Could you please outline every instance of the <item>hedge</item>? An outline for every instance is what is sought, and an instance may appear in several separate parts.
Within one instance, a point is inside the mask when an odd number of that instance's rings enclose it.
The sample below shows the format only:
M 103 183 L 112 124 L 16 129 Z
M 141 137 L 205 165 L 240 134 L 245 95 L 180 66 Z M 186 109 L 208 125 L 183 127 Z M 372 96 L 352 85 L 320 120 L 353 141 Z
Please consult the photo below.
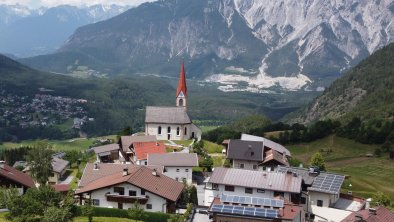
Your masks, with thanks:
M 110 208 L 94 207 L 94 211 L 93 216 L 96 217 L 111 217 L 126 218 L 130 218 L 129 215 L 128 214 L 128 210 L 118 209 L 114 208 Z M 143 220 L 146 222 L 166 222 L 170 218 L 171 214 L 169 214 L 158 212 L 149 212 L 145 211 L 146 218 Z M 77 206 L 75 210 L 75 212 L 74 216 L 82 216 L 81 206 Z

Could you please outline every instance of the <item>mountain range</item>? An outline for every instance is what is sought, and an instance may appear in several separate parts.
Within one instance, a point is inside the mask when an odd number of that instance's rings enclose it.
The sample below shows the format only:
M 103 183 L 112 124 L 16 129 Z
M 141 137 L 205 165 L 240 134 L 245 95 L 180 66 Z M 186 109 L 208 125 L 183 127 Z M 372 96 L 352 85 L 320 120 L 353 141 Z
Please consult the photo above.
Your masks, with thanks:
M 342 77 L 336 80 L 326 91 L 307 106 L 299 111 L 288 115 L 285 119 L 291 123 L 306 123 L 306 124 L 320 120 L 331 119 L 336 120 L 349 121 L 355 117 L 359 118 L 363 121 L 367 120 L 386 119 L 394 119 L 394 42 L 374 53 L 351 70 Z
M 25 6 L 19 5 L 0 5 L 0 53 L 8 53 L 18 57 L 26 57 L 44 54 L 52 53 L 61 47 L 64 42 L 78 27 L 104 20 L 117 15 L 123 12 L 129 8 L 128 6 L 108 5 L 97 5 L 82 7 L 78 7 L 67 5 L 63 5 L 55 7 L 49 8 L 42 7 L 37 9 L 31 9 Z
M 270 1 L 244 0 L 168 0 L 142 4 L 110 19 L 78 28 L 68 39 L 62 47 L 53 54 L 19 60 L 35 68 L 62 73 L 69 73 L 81 66 L 111 75 L 137 73 L 151 73 L 163 75 L 177 75 L 171 71 L 178 68 L 180 60 L 185 60 L 190 71 L 189 77 L 219 83 L 219 89 L 226 91 L 244 91 L 261 92 L 268 88 L 277 87 L 289 90 L 315 90 L 320 91 L 342 73 L 378 49 L 394 40 L 394 3 L 390 0 L 371 1 L 367 0 L 331 0 L 327 1 L 311 0 Z

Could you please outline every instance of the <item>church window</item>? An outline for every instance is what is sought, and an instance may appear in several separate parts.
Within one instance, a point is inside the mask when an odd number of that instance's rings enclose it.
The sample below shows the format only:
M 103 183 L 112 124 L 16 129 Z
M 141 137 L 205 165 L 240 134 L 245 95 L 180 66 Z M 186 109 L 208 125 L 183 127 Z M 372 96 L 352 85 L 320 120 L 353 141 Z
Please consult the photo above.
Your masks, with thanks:
M 158 128 L 158 134 L 161 135 L 162 133 L 162 127 L 160 125 Z
M 179 106 L 183 106 L 183 102 L 184 103 L 183 99 L 179 99 Z
M 177 127 L 177 136 L 181 135 L 180 134 L 180 129 L 181 128 Z
M 167 133 L 171 133 L 171 128 L 172 127 L 168 126 L 167 131 Z
M 187 127 L 185 127 L 184 134 L 187 135 Z

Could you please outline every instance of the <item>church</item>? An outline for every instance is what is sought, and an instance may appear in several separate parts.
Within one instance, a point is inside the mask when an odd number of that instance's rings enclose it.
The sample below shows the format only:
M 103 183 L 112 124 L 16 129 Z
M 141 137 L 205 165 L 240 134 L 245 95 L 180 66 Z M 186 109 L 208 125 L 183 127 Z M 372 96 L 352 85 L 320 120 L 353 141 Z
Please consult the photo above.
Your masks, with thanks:
M 192 121 L 187 112 L 187 89 L 185 73 L 184 63 L 182 63 L 178 85 L 176 93 L 176 107 L 162 107 L 148 106 L 146 107 L 145 124 L 145 135 L 155 135 L 157 138 L 157 140 L 183 140 L 194 139 L 201 140 L 201 129 L 194 125 Z

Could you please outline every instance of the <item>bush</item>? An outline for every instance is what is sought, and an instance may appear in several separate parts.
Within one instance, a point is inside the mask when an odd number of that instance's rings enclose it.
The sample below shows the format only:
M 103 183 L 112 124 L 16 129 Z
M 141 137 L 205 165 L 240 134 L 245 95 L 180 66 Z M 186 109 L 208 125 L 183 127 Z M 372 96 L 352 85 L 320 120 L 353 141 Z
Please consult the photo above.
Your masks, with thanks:
M 121 209 L 111 208 L 93 207 L 93 216 L 96 217 L 110 217 L 125 218 L 129 218 L 128 211 L 126 210 Z M 171 214 L 169 214 L 158 212 L 145 212 L 146 216 L 145 220 L 143 221 L 150 222 L 166 222 L 170 218 Z M 73 216 L 80 216 L 82 215 L 81 206 L 78 206 L 76 210 L 76 214 Z

